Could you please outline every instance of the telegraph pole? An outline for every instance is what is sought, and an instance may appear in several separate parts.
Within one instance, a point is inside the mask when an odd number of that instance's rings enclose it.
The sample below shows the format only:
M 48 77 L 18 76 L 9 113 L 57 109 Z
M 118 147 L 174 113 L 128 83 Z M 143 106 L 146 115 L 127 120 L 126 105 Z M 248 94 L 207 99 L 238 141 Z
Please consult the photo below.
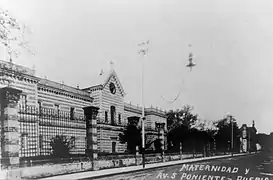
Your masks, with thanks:
M 230 116 L 231 126 L 231 153 L 233 156 L 233 118 L 234 117 Z
M 230 116 L 231 126 L 231 154 L 233 157 L 233 118 L 234 117 Z
M 231 125 L 231 155 L 233 155 L 233 119 L 232 115 L 229 115 L 228 113 L 228 117 L 230 121 Z
M 144 58 L 142 58 L 141 67 L 141 96 L 142 112 L 142 117 L 141 115 L 142 123 L 142 160 L 143 168 L 145 168 L 145 123 L 144 125 L 145 120 L 144 105 L 144 89 L 143 91 L 144 83 Z M 139 45 L 141 48 L 139 52 L 143 57 L 147 54 L 148 50 L 147 46 L 145 49 L 145 45 L 148 45 L 149 43 L 149 41 L 147 41 L 139 44 Z
M 250 154 L 250 146 L 251 148 L 250 143 L 250 128 L 248 126 L 248 135 L 249 133 L 248 140 L 248 150 Z

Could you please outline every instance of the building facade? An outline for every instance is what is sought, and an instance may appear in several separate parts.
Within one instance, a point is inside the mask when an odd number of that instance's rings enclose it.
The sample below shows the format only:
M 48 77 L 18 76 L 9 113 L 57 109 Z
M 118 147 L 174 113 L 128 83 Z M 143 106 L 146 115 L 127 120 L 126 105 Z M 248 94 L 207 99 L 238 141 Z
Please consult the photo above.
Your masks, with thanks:
M 108 72 L 100 73 L 94 82 L 93 86 L 88 87 L 83 89 L 82 90 L 90 94 L 90 97 L 94 98 L 94 105 L 99 107 L 97 128 L 98 132 L 98 150 L 101 152 L 116 152 L 121 153 L 126 150 L 126 144 L 121 144 L 118 139 L 119 135 L 127 125 L 130 118 L 136 118 L 140 119 L 141 114 L 141 107 L 140 107 L 124 102 L 125 92 L 119 79 L 114 69 L 112 67 Z M 166 141 L 166 134 L 167 126 L 165 112 L 161 110 L 154 108 L 145 108 L 145 127 L 147 139 L 148 141 L 152 141 L 158 138 L 158 131 L 156 127 L 156 123 L 164 123 L 164 132 L 160 132 L 159 138 L 163 140 L 163 142 Z M 151 148 L 155 148 L 152 145 Z M 140 120 L 139 121 L 139 126 L 140 124 Z
M 19 157 L 28 157 L 49 155 L 51 152 L 50 139 L 57 135 L 63 135 L 67 137 L 73 146 L 71 150 L 71 154 L 85 154 L 88 146 L 88 142 L 96 142 L 93 146 L 98 152 L 121 153 L 126 151 L 126 144 L 119 143 L 119 135 L 127 125 L 129 118 L 141 118 L 141 107 L 130 104 L 124 102 L 125 92 L 114 69 L 112 69 L 108 72 L 99 74 L 97 80 L 93 82 L 91 86 L 83 89 L 76 87 L 67 86 L 63 83 L 59 83 L 35 76 L 35 71 L 31 69 L 5 61 L 0 61 L 0 89 L 4 89 L 6 86 L 20 91 L 18 102 L 18 133 Z M 145 127 L 147 139 L 151 141 L 159 138 L 166 142 L 166 133 L 167 125 L 165 112 L 155 108 L 145 108 Z M 84 107 L 92 107 L 98 108 L 98 113 L 92 126 L 92 137 L 89 137 L 91 132 L 86 117 Z M 165 128 L 159 129 L 155 126 L 160 122 Z M 7 111 L 2 107 L 1 111 L 2 115 Z M 1 133 L 7 133 L 3 130 L 4 124 L 1 129 Z M 3 146 L 1 146 L 1 153 L 4 153 Z M 2 137 L 1 144 L 4 144 L 5 141 Z M 4 121 L 4 116 L 1 116 L 1 121 Z
M 240 152 L 252 152 L 257 150 L 257 131 L 255 127 L 255 123 L 253 120 L 252 126 L 249 127 L 245 124 L 244 123 L 240 129 L 241 133 L 240 142 L 241 140 Z

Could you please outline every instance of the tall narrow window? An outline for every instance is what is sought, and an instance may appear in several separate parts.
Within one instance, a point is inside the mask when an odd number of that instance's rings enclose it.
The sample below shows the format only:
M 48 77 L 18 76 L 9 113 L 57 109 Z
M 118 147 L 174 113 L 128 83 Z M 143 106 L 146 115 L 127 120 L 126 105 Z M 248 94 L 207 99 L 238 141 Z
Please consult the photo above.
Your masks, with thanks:
M 109 112 L 105 111 L 105 121 L 107 124 L 108 120 L 108 113 Z
M 111 112 L 111 124 L 113 124 L 114 126 L 115 122 L 116 110 L 115 106 L 111 106 L 110 108 Z
M 70 144 L 71 142 L 71 147 L 74 148 L 75 148 L 75 137 L 73 135 L 71 138 Z
M 20 99 L 19 104 L 21 109 L 19 110 L 23 111 L 26 111 L 27 100 L 27 96 L 25 94 L 21 94 L 23 95 L 20 95 Z
M 115 153 L 116 151 L 116 142 L 112 142 L 112 153 Z
M 74 108 L 72 106 L 70 109 L 70 119 L 73 120 L 74 120 Z
M 24 132 L 21 136 L 21 140 L 22 148 L 26 149 L 28 144 L 27 139 L 27 134 L 25 133 Z
M 121 114 L 119 112 L 118 117 L 118 121 L 120 125 L 121 123 Z
M 59 115 L 59 106 L 60 105 L 56 104 L 54 106 L 56 116 L 58 117 Z
M 41 111 L 42 105 L 41 106 L 41 101 L 38 101 L 38 105 L 39 111 Z
M 41 135 L 39 135 L 39 145 L 40 151 L 43 147 L 43 136 Z

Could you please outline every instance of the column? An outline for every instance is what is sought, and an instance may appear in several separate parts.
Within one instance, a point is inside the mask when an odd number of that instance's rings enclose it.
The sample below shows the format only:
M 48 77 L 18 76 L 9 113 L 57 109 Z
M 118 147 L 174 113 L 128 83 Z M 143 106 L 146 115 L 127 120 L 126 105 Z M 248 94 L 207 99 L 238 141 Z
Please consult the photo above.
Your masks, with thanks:
M 98 150 L 97 143 L 97 116 L 99 108 L 97 107 L 91 106 L 90 106 L 82 108 L 84 109 L 84 113 L 86 117 L 86 135 L 87 141 L 86 154 L 93 160 L 97 159 L 97 148 Z
M 10 168 L 19 166 L 19 154 L 20 146 L 19 141 L 20 133 L 19 135 L 18 108 L 18 102 L 20 98 L 20 93 L 21 95 L 22 91 L 10 87 L 6 87 L 1 89 L 0 90 L 0 107 L 1 133 L 1 152 L 2 158 L 1 163 L 3 168 L 12 167 Z

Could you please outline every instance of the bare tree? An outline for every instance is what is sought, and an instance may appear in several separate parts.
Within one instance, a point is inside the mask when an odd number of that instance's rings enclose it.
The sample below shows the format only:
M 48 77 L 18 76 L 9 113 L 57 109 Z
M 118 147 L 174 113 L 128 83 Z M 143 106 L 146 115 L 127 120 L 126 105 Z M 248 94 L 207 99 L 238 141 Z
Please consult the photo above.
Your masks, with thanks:
M 11 60 L 12 62 L 12 57 L 14 54 L 17 58 L 20 53 L 18 49 L 22 48 L 34 55 L 34 53 L 30 48 L 28 45 L 28 42 L 25 37 L 26 33 L 30 33 L 30 31 L 26 25 L 24 24 L 20 24 L 15 18 L 11 16 L 7 10 L 0 9 L 0 42 L 5 48 L 8 54 L 10 62 Z

